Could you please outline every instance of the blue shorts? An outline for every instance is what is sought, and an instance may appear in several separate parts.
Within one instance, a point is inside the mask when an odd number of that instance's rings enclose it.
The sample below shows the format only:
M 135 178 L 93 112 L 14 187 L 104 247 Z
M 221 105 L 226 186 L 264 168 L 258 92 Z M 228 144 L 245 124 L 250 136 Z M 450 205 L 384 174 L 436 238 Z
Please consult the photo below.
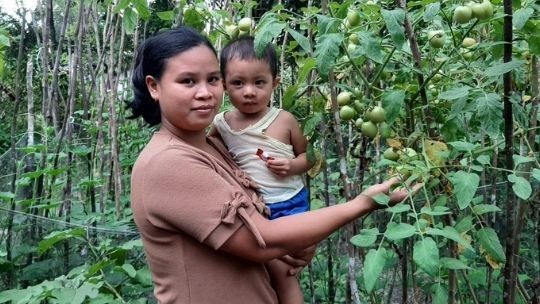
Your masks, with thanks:
M 308 193 L 307 189 L 303 188 L 302 190 L 289 200 L 284 201 L 267 205 L 271 212 L 269 219 L 275 219 L 281 217 L 300 213 L 304 212 L 309 211 L 310 207 Z

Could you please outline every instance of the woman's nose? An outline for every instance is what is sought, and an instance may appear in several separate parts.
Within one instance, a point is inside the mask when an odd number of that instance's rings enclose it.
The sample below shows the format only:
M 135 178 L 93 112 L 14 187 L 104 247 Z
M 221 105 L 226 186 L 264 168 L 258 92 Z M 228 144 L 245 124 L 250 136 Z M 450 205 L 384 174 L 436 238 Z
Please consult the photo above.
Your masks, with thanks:
M 201 84 L 198 89 L 195 97 L 199 99 L 206 99 L 210 97 L 211 97 L 211 93 L 208 87 L 208 84 Z

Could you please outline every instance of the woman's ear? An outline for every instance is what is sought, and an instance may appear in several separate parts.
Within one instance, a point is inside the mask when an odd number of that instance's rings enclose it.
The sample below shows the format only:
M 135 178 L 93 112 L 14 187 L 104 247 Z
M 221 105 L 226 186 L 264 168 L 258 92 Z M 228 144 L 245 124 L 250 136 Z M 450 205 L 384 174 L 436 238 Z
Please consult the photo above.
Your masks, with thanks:
M 157 82 L 153 76 L 148 75 L 148 76 L 145 77 L 145 81 L 148 89 L 151 96 L 154 101 L 158 101 L 159 100 L 159 96 L 157 86 Z
M 273 89 L 276 89 L 280 82 L 280 77 L 276 76 L 273 81 Z

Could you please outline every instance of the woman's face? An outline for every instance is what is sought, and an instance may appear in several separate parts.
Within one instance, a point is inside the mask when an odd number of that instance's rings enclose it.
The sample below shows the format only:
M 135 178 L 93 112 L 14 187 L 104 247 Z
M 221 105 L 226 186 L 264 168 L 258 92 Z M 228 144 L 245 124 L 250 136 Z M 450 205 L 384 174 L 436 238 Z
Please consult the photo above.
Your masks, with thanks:
M 165 65 L 165 69 L 159 82 L 151 76 L 146 76 L 146 82 L 152 96 L 160 106 L 162 126 L 175 134 L 180 135 L 195 133 L 203 131 L 210 125 L 220 108 L 223 92 L 221 77 L 217 59 L 214 53 L 206 46 L 201 45 L 190 49 L 168 59 Z

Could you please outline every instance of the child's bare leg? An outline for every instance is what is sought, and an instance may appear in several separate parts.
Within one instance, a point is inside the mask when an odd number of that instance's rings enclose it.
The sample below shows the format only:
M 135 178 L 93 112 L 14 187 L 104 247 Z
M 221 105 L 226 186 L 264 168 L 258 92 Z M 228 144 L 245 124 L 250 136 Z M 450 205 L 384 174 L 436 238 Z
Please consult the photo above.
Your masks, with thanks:
M 295 276 L 291 276 L 287 273 L 291 266 L 282 261 L 278 259 L 274 259 L 274 260 L 267 262 L 266 265 L 269 272 L 272 284 L 277 294 L 280 304 L 303 304 L 304 302 L 303 294 L 297 277 Z

